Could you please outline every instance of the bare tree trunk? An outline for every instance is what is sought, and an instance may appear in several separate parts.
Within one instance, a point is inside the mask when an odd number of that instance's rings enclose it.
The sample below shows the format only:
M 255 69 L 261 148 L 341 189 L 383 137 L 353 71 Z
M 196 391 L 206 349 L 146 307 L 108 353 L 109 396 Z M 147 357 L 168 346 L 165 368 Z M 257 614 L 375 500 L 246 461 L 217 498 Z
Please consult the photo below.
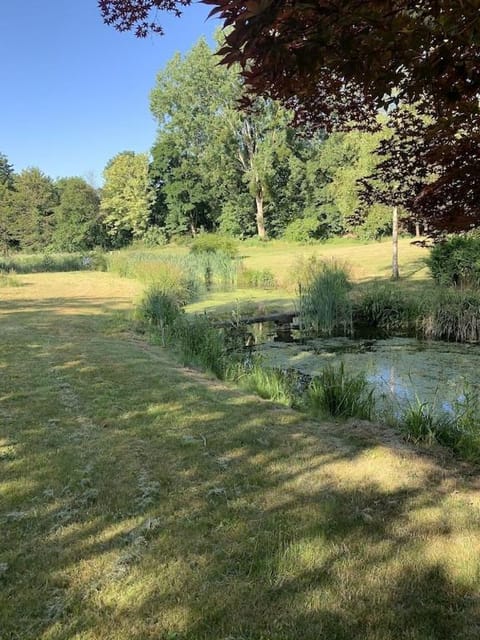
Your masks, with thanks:
M 398 280 L 400 276 L 399 275 L 398 252 L 398 207 L 394 206 L 392 214 L 392 278 L 394 280 Z
M 415 237 L 418 238 L 421 236 L 420 227 L 420 223 L 419 221 L 415 221 Z
M 258 235 L 261 240 L 265 240 L 267 236 L 265 226 L 264 220 L 263 195 L 260 193 L 255 196 L 256 204 L 256 217 L 257 231 Z

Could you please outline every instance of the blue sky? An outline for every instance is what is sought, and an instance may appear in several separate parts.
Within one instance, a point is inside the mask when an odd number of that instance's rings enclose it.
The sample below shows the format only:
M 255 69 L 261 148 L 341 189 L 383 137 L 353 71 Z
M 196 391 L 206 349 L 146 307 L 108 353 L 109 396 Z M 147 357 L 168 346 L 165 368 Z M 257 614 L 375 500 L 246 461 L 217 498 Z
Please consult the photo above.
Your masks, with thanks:
M 149 111 L 149 94 L 154 85 L 156 75 L 177 50 L 185 52 L 204 34 L 209 40 L 219 21 L 207 20 L 208 8 L 200 4 L 187 8 L 180 20 L 166 14 L 160 18 L 167 35 L 137 39 L 131 34 L 119 33 L 102 22 L 96 0 L 0 0 L 0 54 L 2 62 L 2 99 L 0 103 L 0 152 L 5 153 L 17 172 L 29 166 L 37 166 L 53 178 L 76 175 L 83 176 L 100 184 L 103 168 L 111 157 L 122 150 L 149 151 L 155 137 L 156 125 Z

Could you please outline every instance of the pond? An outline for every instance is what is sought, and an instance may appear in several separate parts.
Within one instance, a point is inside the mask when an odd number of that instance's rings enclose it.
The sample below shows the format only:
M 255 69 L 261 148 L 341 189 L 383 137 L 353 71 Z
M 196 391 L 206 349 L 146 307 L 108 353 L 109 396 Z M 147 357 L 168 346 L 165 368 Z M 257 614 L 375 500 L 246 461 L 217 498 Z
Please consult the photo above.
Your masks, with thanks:
M 261 357 L 266 366 L 284 369 L 294 369 L 311 376 L 318 375 L 327 364 L 336 366 L 343 362 L 347 373 L 364 373 L 367 379 L 375 388 L 375 392 L 379 405 L 397 411 L 408 405 L 427 402 L 436 410 L 451 412 L 464 403 L 466 395 L 473 394 L 476 398 L 480 389 L 480 345 L 476 345 L 423 341 L 410 338 L 398 338 L 362 340 L 343 338 L 310 339 L 304 344 L 296 343 L 267 342 L 256 347 L 256 351 Z

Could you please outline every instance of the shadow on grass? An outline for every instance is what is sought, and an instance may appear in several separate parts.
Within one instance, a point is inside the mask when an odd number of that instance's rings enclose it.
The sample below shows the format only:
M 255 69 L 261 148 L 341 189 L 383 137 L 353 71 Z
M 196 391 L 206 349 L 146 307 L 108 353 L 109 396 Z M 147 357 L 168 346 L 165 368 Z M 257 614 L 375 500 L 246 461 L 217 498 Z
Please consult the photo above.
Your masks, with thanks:
M 475 484 L 455 470 L 418 457 L 405 446 L 380 446 L 368 436 L 353 443 L 344 435 L 347 428 L 306 421 L 299 415 L 205 379 L 200 373 L 179 369 L 167 353 L 138 341 L 109 336 L 102 331 L 114 315 L 106 303 L 104 316 L 54 313 L 51 300 L 2 317 L 1 326 L 18 330 L 16 344 L 7 344 L 8 330 L 3 335 L 0 467 L 2 478 L 0 577 L 2 583 L 0 637 L 9 639 L 51 638 L 225 640 L 352 639 L 424 639 L 478 638 L 480 625 L 477 561 L 480 519 L 472 493 Z M 84 299 L 85 309 L 97 309 Z

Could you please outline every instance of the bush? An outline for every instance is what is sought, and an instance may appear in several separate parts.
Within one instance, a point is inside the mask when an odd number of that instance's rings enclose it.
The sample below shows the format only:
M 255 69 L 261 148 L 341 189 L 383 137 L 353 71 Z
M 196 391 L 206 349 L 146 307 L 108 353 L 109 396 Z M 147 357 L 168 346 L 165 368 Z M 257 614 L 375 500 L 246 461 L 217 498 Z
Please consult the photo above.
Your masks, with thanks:
M 220 252 L 227 255 L 231 258 L 235 258 L 238 254 L 238 249 L 237 242 L 232 237 L 220 234 L 210 233 L 202 233 L 195 237 L 192 242 L 190 249 L 191 253 L 209 253 Z
M 315 239 L 315 234 L 317 233 L 319 225 L 318 216 L 313 217 L 299 218 L 289 223 L 285 229 L 283 234 L 283 238 L 288 241 L 297 242 L 305 244 L 313 242 Z
M 374 390 L 369 388 L 367 381 L 363 375 L 352 376 L 347 374 L 342 363 L 337 370 L 331 366 L 327 366 L 318 377 L 313 379 L 306 393 L 306 404 L 311 413 L 317 416 L 327 415 L 344 418 L 355 417 L 370 420 L 372 415 L 375 404 L 373 394 Z
M 442 285 L 463 287 L 467 286 L 474 287 L 480 287 L 480 238 L 472 236 L 458 236 L 453 237 L 442 243 L 434 246 L 431 250 L 427 263 L 436 282 Z
M 312 331 L 316 334 L 332 335 L 336 331 L 341 330 L 345 333 L 352 333 L 352 307 L 349 297 L 351 285 L 346 267 L 332 261 L 312 263 L 316 270 L 308 277 L 306 285 L 300 286 L 299 297 L 299 312 L 302 328 L 307 331 Z
M 361 323 L 367 324 L 371 327 L 383 329 L 388 331 L 397 330 L 406 330 L 415 325 L 415 321 L 418 315 L 419 311 L 418 305 L 411 299 L 406 296 L 404 292 L 394 285 L 374 285 L 364 291 L 356 302 L 354 312 L 355 320 Z
M 164 230 L 158 227 L 149 227 L 143 235 L 142 237 L 142 241 L 145 247 L 152 247 L 163 246 L 167 244 L 167 237 Z

